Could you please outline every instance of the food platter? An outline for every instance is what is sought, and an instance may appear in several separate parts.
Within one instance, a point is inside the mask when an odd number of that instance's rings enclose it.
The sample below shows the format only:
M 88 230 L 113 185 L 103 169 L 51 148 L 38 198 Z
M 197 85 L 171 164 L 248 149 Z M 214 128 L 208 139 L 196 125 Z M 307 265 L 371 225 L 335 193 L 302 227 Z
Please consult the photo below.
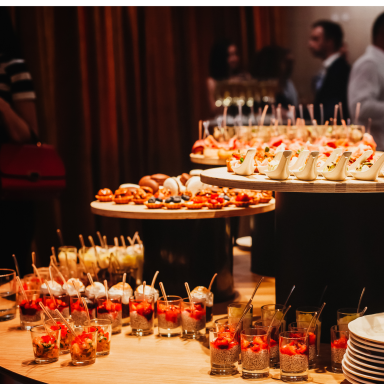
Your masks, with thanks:
M 226 160 L 225 159 L 215 158 L 205 157 L 204 155 L 198 154 L 192 154 L 191 152 L 190 157 L 190 159 L 192 163 L 207 165 L 222 166 L 226 164 Z

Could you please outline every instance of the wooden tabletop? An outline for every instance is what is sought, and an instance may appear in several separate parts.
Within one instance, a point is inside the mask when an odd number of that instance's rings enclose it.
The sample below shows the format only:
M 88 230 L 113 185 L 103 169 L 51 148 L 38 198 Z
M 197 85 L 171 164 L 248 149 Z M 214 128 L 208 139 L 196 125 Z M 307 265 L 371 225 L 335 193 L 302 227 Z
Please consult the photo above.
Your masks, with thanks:
M 190 158 L 191 162 L 198 164 L 209 165 L 219 166 L 226 165 L 226 161 L 225 159 L 215 158 L 210 158 L 200 154 L 190 154 Z
M 69 354 L 60 356 L 59 362 L 42 365 L 35 364 L 33 360 L 33 353 L 30 332 L 18 329 L 19 323 L 19 318 L 10 321 L 0 323 L 0 371 L 22 383 L 34 383 L 39 382 L 59 384 L 77 383 L 82 384 L 135 382 L 142 383 L 205 383 L 209 384 L 225 382 L 231 384 L 242 384 L 240 374 L 230 377 L 209 376 L 210 366 L 210 354 L 207 341 L 201 342 L 193 340 L 185 341 L 178 337 L 170 339 L 161 338 L 157 336 L 157 328 L 154 335 L 139 338 L 130 336 L 131 327 L 124 327 L 121 334 L 112 336 L 111 347 L 111 355 L 97 359 L 95 364 L 83 367 L 72 366 Z M 311 381 L 324 384 L 347 383 L 342 374 L 335 374 L 328 371 L 330 364 L 330 346 L 323 344 L 321 351 L 322 357 L 317 368 L 310 371 Z M 271 370 L 271 378 L 260 381 L 266 384 L 275 383 L 279 376 L 279 370 Z
M 225 207 L 221 209 L 211 209 L 205 208 L 197 210 L 194 210 L 183 208 L 177 210 L 157 209 L 149 209 L 143 205 L 121 204 L 116 204 L 112 202 L 103 202 L 95 201 L 91 203 L 91 211 L 95 214 L 103 216 L 120 218 L 137 219 L 167 220 L 186 219 L 204 219 L 221 218 L 243 216 L 253 215 L 271 211 L 275 209 L 275 201 L 273 198 L 269 203 L 255 205 L 247 208 Z
M 266 175 L 254 174 L 250 176 L 241 176 L 227 171 L 226 167 L 214 168 L 203 171 L 200 176 L 201 182 L 221 187 L 225 187 L 256 190 L 269 190 L 283 192 L 296 192 L 319 193 L 384 193 L 384 177 L 379 177 L 377 181 L 364 181 L 358 180 L 348 177 L 345 181 L 339 182 L 330 181 L 321 176 L 314 181 L 305 181 L 299 180 L 294 176 L 290 176 L 286 181 L 281 181 L 269 179 Z

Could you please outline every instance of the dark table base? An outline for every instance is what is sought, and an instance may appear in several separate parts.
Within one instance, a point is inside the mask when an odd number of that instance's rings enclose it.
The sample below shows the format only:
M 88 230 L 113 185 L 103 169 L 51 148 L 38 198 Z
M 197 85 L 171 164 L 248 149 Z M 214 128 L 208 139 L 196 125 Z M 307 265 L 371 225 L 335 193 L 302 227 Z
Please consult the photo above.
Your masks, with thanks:
M 368 306 L 367 314 L 383 312 L 384 282 L 383 276 L 384 266 L 384 229 L 382 223 L 384 219 L 384 195 L 379 193 L 329 194 L 276 192 L 275 257 L 269 259 L 270 264 L 276 267 L 276 293 L 277 303 L 284 303 L 292 285 L 296 284 L 296 289 L 291 296 L 290 303 L 292 307 L 288 315 L 288 323 L 295 321 L 295 312 L 297 307 L 319 305 L 323 289 L 328 286 L 323 301 L 327 303 L 322 316 L 322 342 L 328 342 L 330 338 L 330 326 L 337 324 L 337 310 L 344 307 L 357 307 L 362 288 L 367 287 L 362 303 L 362 307 Z

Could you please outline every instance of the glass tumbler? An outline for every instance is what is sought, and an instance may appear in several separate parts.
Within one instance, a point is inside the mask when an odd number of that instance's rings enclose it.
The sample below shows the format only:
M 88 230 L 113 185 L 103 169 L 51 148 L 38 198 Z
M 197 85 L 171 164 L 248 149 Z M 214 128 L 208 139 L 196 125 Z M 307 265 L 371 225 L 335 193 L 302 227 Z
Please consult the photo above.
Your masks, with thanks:
M 280 358 L 280 370 L 281 380 L 287 382 L 291 382 L 308 381 L 308 371 L 309 349 L 308 338 L 305 336 L 299 336 L 289 331 L 287 331 L 280 334 L 279 338 Z
M 240 351 L 240 346 L 238 340 L 234 338 L 234 333 L 230 332 L 216 332 L 215 329 L 211 328 L 209 334 L 210 350 L 211 370 L 210 375 L 233 375 L 238 373 L 237 367 L 239 359 Z
M 338 373 L 342 373 L 342 360 L 346 351 L 349 337 L 349 330 L 342 330 L 340 325 L 335 325 L 331 327 L 331 367 L 333 372 Z
M 0 269 L 0 322 L 14 319 L 16 314 L 16 271 L 9 269 Z
M 225 316 L 225 317 L 215 320 L 214 324 L 214 328 L 216 331 L 217 332 L 235 332 L 235 331 L 237 324 L 238 323 L 229 323 L 228 318 L 228 316 Z
M 43 324 L 44 315 L 41 308 L 39 304 L 42 300 L 40 297 L 40 291 L 34 290 L 27 290 L 25 291 L 27 298 L 26 300 L 24 296 L 20 291 L 18 294 L 18 298 L 20 321 L 20 329 L 30 330 L 34 326 Z
M 112 333 L 117 334 L 121 332 L 122 326 L 122 311 L 121 298 L 113 298 L 115 299 L 109 298 L 107 299 L 103 292 L 102 296 L 97 298 L 97 319 L 109 319 L 112 323 Z
M 241 353 L 242 373 L 242 377 L 246 379 L 258 379 L 270 376 L 269 375 L 269 367 L 270 363 L 269 348 L 269 343 L 270 337 L 268 334 L 268 328 L 264 327 L 258 327 L 241 331 Z
M 60 318 L 56 317 L 58 318 L 54 318 L 54 321 L 50 320 L 46 320 L 45 323 L 49 329 L 53 331 L 60 330 L 61 330 L 60 341 L 60 355 L 69 353 L 70 351 L 70 331 Z M 74 323 L 73 319 L 69 318 L 64 319 L 69 323 L 72 328 L 73 328 Z
M 227 306 L 227 310 L 228 318 L 230 324 L 236 323 L 237 324 L 238 323 L 247 304 L 246 302 L 240 302 L 238 303 L 232 303 Z M 240 329 L 247 329 L 251 327 L 253 316 L 253 308 L 252 304 L 249 311 L 246 315 L 243 320 L 242 325 Z
M 283 332 L 286 330 L 286 322 L 284 318 L 283 320 L 283 313 L 284 305 L 280 304 L 269 304 L 261 307 L 261 320 L 271 320 L 274 316 L 276 311 L 279 312 L 275 317 L 275 320 L 277 320 L 281 322 L 280 331 Z
M 39 326 L 32 327 L 30 331 L 32 340 L 33 350 L 35 358 L 35 362 L 38 364 L 52 363 L 53 362 L 58 361 L 60 352 L 60 338 L 61 330 L 50 330 L 48 334 L 44 325 L 37 325 Z
M 92 331 L 85 327 L 76 327 L 74 331 L 76 335 L 76 337 L 70 332 L 70 349 L 72 364 L 76 366 L 82 366 L 87 365 L 94 364 L 96 360 L 97 338 L 98 330 Z
M 182 298 L 178 296 L 167 295 L 167 301 L 162 297 L 159 298 L 157 302 L 158 324 L 158 331 L 160 336 L 165 337 L 169 337 L 180 336 L 182 332 L 181 321 Z
M 133 296 L 131 297 L 129 302 L 130 308 L 130 318 L 132 331 L 132 335 L 141 336 L 147 335 L 153 333 L 154 317 L 154 295 L 138 295 L 138 299 Z
M 348 329 L 348 323 L 360 317 L 361 317 L 364 312 L 364 310 L 360 312 L 357 312 L 357 308 L 342 308 L 338 310 L 337 311 L 337 323 L 340 327 L 340 330 L 344 330 L 347 331 Z
M 299 322 L 305 322 L 310 323 L 315 312 L 319 312 L 320 308 L 315 306 L 308 306 L 304 307 L 301 307 L 297 308 L 296 313 L 296 321 Z M 317 333 L 317 351 L 320 352 L 321 332 L 322 316 L 320 316 L 316 324 L 318 328 Z
M 61 267 L 65 267 L 67 271 L 66 276 L 67 274 L 67 281 L 69 278 L 73 278 L 77 277 L 77 248 L 73 246 L 63 246 L 58 248 L 58 256 L 59 262 Z
M 190 338 L 197 339 L 201 337 L 205 337 L 206 331 L 206 306 L 205 308 L 206 300 L 204 299 L 200 299 L 192 298 L 192 304 L 189 300 L 189 298 L 184 298 L 182 304 L 182 311 L 181 315 L 182 327 L 182 334 L 184 338 Z
M 269 342 L 270 350 L 269 348 L 270 364 L 270 368 L 279 368 L 279 336 L 281 327 L 280 326 L 280 322 L 275 320 L 271 330 L 270 338 Z M 253 325 L 254 328 L 261 327 L 267 328 L 270 326 L 272 318 L 267 320 L 259 320 L 254 322 Z
M 86 332 L 90 331 L 92 332 L 97 331 L 97 345 L 96 356 L 104 356 L 109 355 L 110 351 L 111 338 L 112 332 L 112 322 L 108 319 L 92 319 L 90 322 L 87 320 L 84 325 Z

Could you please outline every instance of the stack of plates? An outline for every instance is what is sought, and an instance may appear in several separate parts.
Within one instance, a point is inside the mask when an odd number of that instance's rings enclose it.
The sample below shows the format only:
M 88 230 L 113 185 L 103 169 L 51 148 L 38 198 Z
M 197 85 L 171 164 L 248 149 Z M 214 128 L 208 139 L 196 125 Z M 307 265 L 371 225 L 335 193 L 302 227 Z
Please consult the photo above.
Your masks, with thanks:
M 342 362 L 343 372 L 347 380 L 354 384 L 358 384 L 362 383 L 369 384 L 384 382 L 384 313 L 361 317 L 349 323 L 348 325 L 350 336 L 347 349 Z

